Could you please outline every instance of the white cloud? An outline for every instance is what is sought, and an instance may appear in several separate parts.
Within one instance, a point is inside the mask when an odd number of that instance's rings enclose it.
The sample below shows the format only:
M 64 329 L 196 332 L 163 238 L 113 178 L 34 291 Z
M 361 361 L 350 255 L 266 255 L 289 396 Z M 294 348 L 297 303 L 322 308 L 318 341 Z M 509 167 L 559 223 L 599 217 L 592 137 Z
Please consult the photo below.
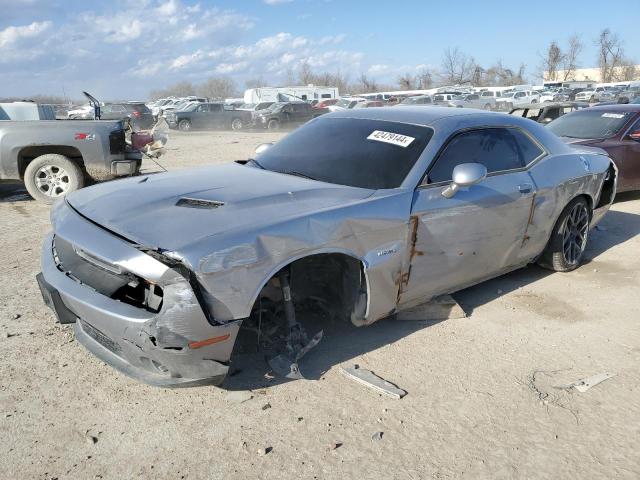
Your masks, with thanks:
M 38 37 L 50 28 L 53 22 L 48 21 L 44 21 L 42 22 L 34 22 L 25 26 L 10 26 L 1 31 L 0 32 L 0 48 L 5 48 L 14 44 L 23 39 L 28 39 Z
M 159 15 L 166 16 L 171 16 L 175 14 L 178 10 L 178 4 L 176 0 L 168 0 L 167 2 L 161 5 L 155 10 Z
M 175 70 L 179 70 L 184 68 L 198 61 L 202 56 L 202 52 L 199 50 L 191 54 L 183 55 L 176 58 L 171 62 L 170 69 Z
M 247 68 L 248 64 L 247 62 L 238 62 L 236 63 L 221 63 L 215 68 L 215 72 L 221 74 L 230 74 L 239 72 L 243 71 Z
M 388 65 L 384 64 L 374 64 L 368 67 L 367 73 L 371 74 L 372 75 L 377 75 L 386 73 L 392 68 Z

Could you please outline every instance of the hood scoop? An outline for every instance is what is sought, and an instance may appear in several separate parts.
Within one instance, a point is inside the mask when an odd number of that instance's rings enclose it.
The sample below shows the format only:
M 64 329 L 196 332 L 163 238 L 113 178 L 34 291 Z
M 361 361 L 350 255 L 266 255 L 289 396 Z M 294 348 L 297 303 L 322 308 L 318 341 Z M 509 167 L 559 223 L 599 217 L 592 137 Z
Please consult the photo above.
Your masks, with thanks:
M 215 209 L 224 206 L 225 204 L 224 202 L 212 200 L 201 199 L 185 197 L 182 197 L 176 202 L 176 206 L 181 207 L 193 208 L 202 209 Z

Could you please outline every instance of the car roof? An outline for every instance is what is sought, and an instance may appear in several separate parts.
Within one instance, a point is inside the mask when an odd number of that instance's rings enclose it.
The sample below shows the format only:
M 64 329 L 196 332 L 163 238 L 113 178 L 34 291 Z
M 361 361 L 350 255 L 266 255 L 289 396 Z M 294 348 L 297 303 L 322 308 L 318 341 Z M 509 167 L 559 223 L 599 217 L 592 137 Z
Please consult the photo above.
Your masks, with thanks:
M 589 108 L 589 110 L 600 110 L 604 111 L 625 112 L 640 112 L 640 104 L 616 104 L 614 105 L 597 105 Z
M 514 105 L 514 110 L 525 109 L 540 109 L 548 107 L 569 107 L 576 106 L 585 108 L 589 107 L 589 102 L 544 102 L 542 103 L 533 103 L 515 106 Z
M 351 109 L 338 111 L 322 116 L 337 118 L 351 118 L 379 120 L 428 126 L 441 119 L 452 119 L 455 117 L 464 117 L 465 119 L 472 120 L 476 117 L 481 122 L 489 116 L 496 118 L 513 117 L 504 113 L 490 112 L 478 109 L 462 108 L 456 108 L 421 106 L 407 106 L 402 108 L 384 107 L 373 109 Z M 509 122 L 512 122 L 511 118 L 508 118 Z

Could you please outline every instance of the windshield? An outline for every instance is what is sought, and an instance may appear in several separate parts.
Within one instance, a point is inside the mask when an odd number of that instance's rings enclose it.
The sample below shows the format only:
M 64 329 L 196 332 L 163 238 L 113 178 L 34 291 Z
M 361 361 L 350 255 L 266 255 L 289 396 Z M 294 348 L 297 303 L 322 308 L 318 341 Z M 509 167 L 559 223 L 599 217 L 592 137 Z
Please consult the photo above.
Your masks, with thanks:
M 453 100 L 463 100 L 467 97 L 464 95 L 454 95 L 453 98 Z
M 502 96 L 504 98 L 510 98 L 514 96 L 515 94 L 515 92 L 512 92 L 508 93 L 503 93 Z
M 200 105 L 197 103 L 190 103 L 192 104 L 187 104 L 182 110 L 182 111 L 187 112 L 191 112 L 196 110 L 196 108 Z
M 320 118 L 309 123 L 293 132 L 259 155 L 257 159 L 260 166 L 268 170 L 298 175 L 329 183 L 371 189 L 383 189 L 399 187 L 432 137 L 433 130 L 427 127 L 379 120 L 339 118 Z M 319 145 L 323 148 L 313 148 Z
M 407 98 L 400 103 L 404 104 L 417 104 L 419 100 L 422 97 L 410 97 L 408 98 Z
M 284 103 L 278 102 L 280 103 L 275 103 L 264 109 L 263 110 L 263 111 L 268 112 L 276 112 L 282 109 L 285 104 L 286 106 L 286 103 Z
M 625 124 L 633 113 L 631 112 L 616 112 L 586 109 L 562 116 L 549 124 L 548 128 L 557 135 L 563 137 L 589 139 L 608 138 L 616 134 Z

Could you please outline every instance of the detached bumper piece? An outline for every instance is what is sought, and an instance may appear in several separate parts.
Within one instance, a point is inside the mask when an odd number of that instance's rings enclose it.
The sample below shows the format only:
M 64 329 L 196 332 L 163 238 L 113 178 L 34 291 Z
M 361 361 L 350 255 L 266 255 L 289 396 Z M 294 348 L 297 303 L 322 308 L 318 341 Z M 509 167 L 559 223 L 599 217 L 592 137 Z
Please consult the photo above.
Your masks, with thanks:
M 74 323 L 75 338 L 94 355 L 123 373 L 145 383 L 162 387 L 174 387 L 221 384 L 227 374 L 229 361 L 241 321 L 219 324 L 210 323 L 189 281 L 176 271 L 82 218 L 66 205 L 56 207 L 55 220 L 56 236 L 50 234 L 45 241 L 42 252 L 42 272 L 36 276 L 44 301 L 54 312 L 58 321 L 65 324 Z

